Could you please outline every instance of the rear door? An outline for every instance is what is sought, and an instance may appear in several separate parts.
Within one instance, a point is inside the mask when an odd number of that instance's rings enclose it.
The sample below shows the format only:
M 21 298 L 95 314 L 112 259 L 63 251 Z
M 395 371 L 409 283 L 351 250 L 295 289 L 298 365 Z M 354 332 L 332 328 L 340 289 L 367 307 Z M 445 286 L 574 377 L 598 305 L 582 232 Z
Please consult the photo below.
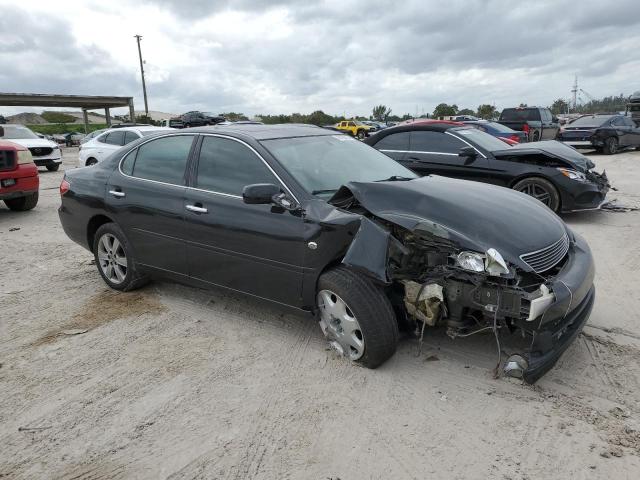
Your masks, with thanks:
M 185 134 L 157 138 L 142 144 L 127 155 L 108 180 L 106 197 L 107 202 L 118 223 L 123 229 L 133 248 L 136 260 L 143 265 L 155 268 L 163 272 L 182 275 L 187 275 L 186 249 L 184 241 L 184 201 L 186 178 L 186 168 L 195 135 Z
M 542 134 L 541 139 L 546 140 L 551 140 L 555 139 L 556 135 L 556 127 L 553 121 L 553 116 L 550 110 L 546 109 L 540 109 L 541 118 L 542 124 Z
M 611 125 L 613 129 L 615 129 L 619 142 L 619 146 L 631 146 L 633 141 L 631 133 L 631 127 L 626 124 L 624 117 L 620 116 L 615 116 L 611 121 Z
M 386 136 L 374 145 L 374 148 L 382 152 L 386 155 L 406 165 L 405 160 L 409 150 L 410 134 L 409 132 L 398 132 Z
M 269 205 L 251 205 L 243 203 L 242 192 L 244 186 L 259 183 L 271 183 L 287 189 L 258 153 L 247 144 L 237 139 L 223 136 L 203 135 L 199 149 L 198 159 L 191 188 L 187 189 L 184 205 L 186 220 L 185 229 L 189 275 L 201 281 L 229 288 L 290 305 L 299 305 L 301 300 L 304 247 L 303 231 L 304 223 L 301 216 Z
M 461 149 L 472 145 L 451 134 L 444 132 L 418 130 L 410 132 L 410 147 L 405 158 L 402 163 L 406 166 L 420 175 L 435 174 L 445 176 L 474 180 L 485 181 L 487 176 L 488 162 L 484 155 L 477 151 L 478 155 L 474 158 L 460 156 L 459 153 Z
M 625 123 L 629 128 L 629 146 L 640 147 L 640 128 L 638 128 L 633 120 L 629 116 L 624 116 L 623 119 Z

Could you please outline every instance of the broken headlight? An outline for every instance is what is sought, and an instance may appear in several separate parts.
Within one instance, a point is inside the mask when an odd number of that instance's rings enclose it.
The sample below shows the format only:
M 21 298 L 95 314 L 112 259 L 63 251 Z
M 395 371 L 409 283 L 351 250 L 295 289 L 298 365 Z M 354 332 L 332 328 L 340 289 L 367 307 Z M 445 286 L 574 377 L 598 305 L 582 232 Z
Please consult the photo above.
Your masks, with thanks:
M 509 269 L 501 254 L 495 248 L 489 248 L 485 254 L 481 254 L 476 252 L 466 251 L 461 252 L 455 257 L 456 265 L 466 270 L 477 272 L 487 272 L 488 274 L 497 276 L 509 273 Z
M 564 176 L 569 178 L 570 179 L 578 181 L 584 182 L 588 181 L 584 173 L 574 170 L 563 168 L 557 168 Z

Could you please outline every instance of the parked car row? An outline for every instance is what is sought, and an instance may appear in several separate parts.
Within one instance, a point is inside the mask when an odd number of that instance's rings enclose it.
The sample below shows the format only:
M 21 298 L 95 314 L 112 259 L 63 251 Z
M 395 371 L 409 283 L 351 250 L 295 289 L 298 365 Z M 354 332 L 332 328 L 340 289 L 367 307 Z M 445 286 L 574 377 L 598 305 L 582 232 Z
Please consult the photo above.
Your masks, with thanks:
M 67 171 L 60 187 L 62 202 L 58 213 L 66 234 L 93 253 L 98 271 L 109 287 L 130 291 L 157 277 L 204 287 L 223 287 L 314 314 L 331 346 L 350 360 L 374 369 L 395 353 L 399 330 L 415 331 L 426 326 L 445 326 L 452 337 L 464 337 L 484 331 L 513 333 L 531 340 L 508 359 L 503 371 L 533 383 L 552 366 L 578 335 L 589 316 L 594 300 L 594 263 L 587 243 L 552 212 L 597 207 L 609 189 L 606 175 L 595 173 L 593 163 L 574 149 L 555 141 L 511 145 L 473 126 L 450 121 L 415 122 L 384 129 L 360 142 L 336 130 L 300 125 L 231 125 L 180 130 L 160 129 L 122 145 L 94 167 Z
M 62 161 L 62 154 L 58 144 L 50 140 L 42 138 L 25 126 L 17 124 L 4 124 L 2 136 L 0 134 L 0 139 L 7 140 L 25 147 L 29 150 L 33 158 L 35 165 L 45 167 L 50 171 L 57 171 Z

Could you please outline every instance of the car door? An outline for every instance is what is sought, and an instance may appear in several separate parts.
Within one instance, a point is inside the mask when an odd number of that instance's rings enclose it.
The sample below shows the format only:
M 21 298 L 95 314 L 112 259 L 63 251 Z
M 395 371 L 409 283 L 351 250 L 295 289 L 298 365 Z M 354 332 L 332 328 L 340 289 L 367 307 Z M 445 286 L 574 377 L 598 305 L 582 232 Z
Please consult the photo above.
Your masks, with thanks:
M 629 145 L 635 147 L 640 147 L 640 129 L 630 117 L 624 116 L 623 118 L 624 122 L 629 128 L 628 135 L 629 133 Z
M 454 135 L 447 132 L 420 130 L 410 131 L 410 147 L 403 164 L 420 175 L 435 174 L 439 175 L 472 180 L 486 181 L 488 166 L 488 160 L 476 149 L 477 157 L 468 157 L 460 156 L 459 153 L 462 148 L 473 146 Z
M 139 146 L 124 157 L 119 166 L 109 178 L 106 189 L 106 200 L 112 214 L 125 233 L 133 248 L 136 261 L 143 265 L 157 269 L 158 271 L 185 276 L 187 275 L 186 249 L 184 241 L 184 200 L 186 180 L 186 168 L 195 136 L 191 134 L 178 134 L 153 139 Z
M 546 109 L 540 109 L 542 124 L 543 127 L 541 139 L 546 140 L 551 140 L 555 139 L 556 133 L 556 128 L 553 121 L 553 116 L 550 110 Z
M 405 160 L 409 150 L 410 132 L 398 132 L 385 136 L 373 146 L 378 150 L 397 161 L 406 165 Z
M 615 116 L 611 121 L 611 127 L 615 130 L 620 146 L 628 146 L 632 144 L 631 134 L 631 130 L 630 126 L 626 125 L 624 118 L 620 116 Z
M 185 229 L 189 275 L 201 281 L 229 288 L 290 305 L 299 305 L 301 301 L 304 247 L 303 231 L 304 223 L 299 213 L 294 213 L 269 205 L 252 205 L 243 203 L 242 192 L 244 186 L 259 183 L 271 183 L 286 188 L 256 151 L 246 143 L 234 138 L 216 135 L 203 135 L 199 149 L 197 165 L 193 175 L 192 187 L 187 189 L 184 206 L 186 218 Z

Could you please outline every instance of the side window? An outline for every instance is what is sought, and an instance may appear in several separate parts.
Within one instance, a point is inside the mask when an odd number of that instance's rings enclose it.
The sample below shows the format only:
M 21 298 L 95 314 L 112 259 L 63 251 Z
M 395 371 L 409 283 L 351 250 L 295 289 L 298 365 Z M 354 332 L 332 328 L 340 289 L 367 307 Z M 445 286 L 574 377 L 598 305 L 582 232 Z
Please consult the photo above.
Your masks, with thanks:
M 439 132 L 431 131 L 412 131 L 410 139 L 410 150 L 415 151 L 432 152 L 458 154 L 460 149 L 467 146 L 469 146 L 454 136 Z
M 355 127 L 355 123 L 353 122 L 348 122 L 348 126 L 351 127 Z
M 105 135 L 98 136 L 98 138 L 96 140 L 101 143 L 106 143 L 106 139 L 109 134 L 103 134 Z
M 180 136 L 163 137 L 149 142 L 142 145 L 137 149 L 137 153 L 133 167 L 132 176 L 140 178 L 178 185 L 184 185 L 184 175 L 187 162 L 193 139 L 193 135 L 178 135 Z M 124 163 L 128 163 L 130 154 L 126 159 Z
M 347 126 L 347 122 L 343 122 L 345 121 L 341 122 L 340 126 L 342 127 L 346 127 Z
M 133 172 L 133 168 L 136 156 L 138 150 L 136 149 L 128 154 L 124 159 L 121 164 L 121 169 L 124 174 L 131 176 Z
M 124 136 L 125 132 L 121 131 L 116 131 L 109 133 L 106 137 L 104 143 L 105 143 L 118 146 L 122 146 L 124 143 Z
M 631 118 L 627 116 L 621 118 L 625 119 L 624 120 L 624 124 L 627 126 L 635 127 L 635 126 Z
M 388 135 L 375 144 L 375 148 L 379 150 L 388 150 L 409 151 L 409 132 L 401 132 L 389 135 Z
M 247 147 L 239 142 L 224 138 L 207 136 L 203 139 L 198 164 L 196 182 L 196 188 L 234 195 L 241 195 L 244 186 L 259 183 L 269 183 L 279 185 L 278 181 L 261 159 Z
M 125 134 L 124 145 L 128 144 L 140 138 L 137 134 L 131 131 L 126 131 Z

